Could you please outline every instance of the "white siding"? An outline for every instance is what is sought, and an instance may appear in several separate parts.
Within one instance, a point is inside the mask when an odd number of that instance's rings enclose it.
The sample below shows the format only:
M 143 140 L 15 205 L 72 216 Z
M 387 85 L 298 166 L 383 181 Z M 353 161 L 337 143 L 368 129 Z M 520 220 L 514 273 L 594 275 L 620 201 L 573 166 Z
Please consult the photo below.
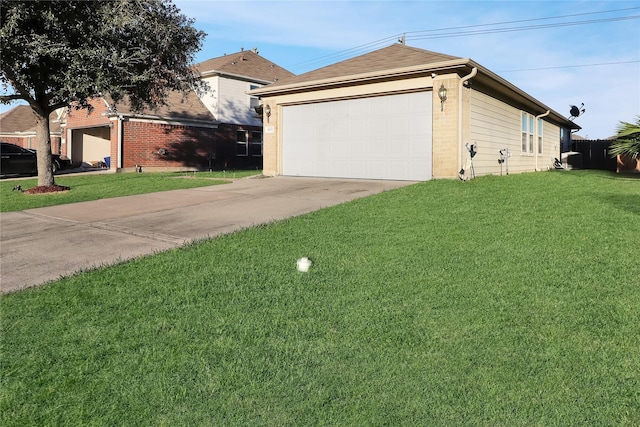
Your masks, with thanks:
M 474 159 L 474 167 L 476 175 L 500 174 L 499 151 L 508 148 L 511 154 L 508 160 L 509 173 L 530 172 L 536 170 L 536 153 L 521 153 L 521 118 L 522 110 L 518 109 L 478 91 L 471 91 L 470 112 L 470 139 L 464 142 L 476 144 L 478 153 Z M 553 158 L 557 156 L 559 137 L 559 127 L 544 121 L 543 130 L 543 153 L 537 156 L 537 162 L 538 170 L 547 170 L 552 163 Z M 462 158 L 466 160 L 469 154 L 465 151 Z M 502 174 L 506 173 L 506 165 L 503 164 Z
M 261 120 L 250 107 L 250 96 L 246 94 L 252 83 L 246 81 L 220 77 L 219 80 L 218 120 L 224 123 L 232 123 L 256 126 L 262 126 Z
M 201 100 L 207 109 L 209 110 L 216 120 L 218 120 L 219 114 L 218 110 L 220 90 L 219 85 L 220 78 L 216 76 L 203 79 L 209 86 L 209 90 L 205 94 L 201 96 Z
M 234 79 L 222 76 L 214 76 L 203 79 L 208 83 L 210 88 L 208 92 L 201 97 L 201 100 L 207 108 L 219 122 L 255 126 L 262 126 L 262 122 L 253 109 L 250 108 L 250 96 L 246 94 L 251 85 L 262 86 L 261 84 L 249 82 L 244 80 Z
M 546 170 L 553 167 L 553 162 L 555 158 L 560 158 L 559 149 L 560 151 L 560 127 L 559 127 L 548 122 L 545 122 L 543 126 L 543 152 L 538 161 L 539 170 Z
M 497 161 L 500 157 L 500 150 L 509 149 L 511 154 L 509 161 L 509 172 L 521 171 L 523 166 L 520 157 L 520 128 L 521 124 L 520 111 L 498 100 L 480 92 L 472 90 L 470 104 L 470 139 L 464 143 L 475 144 L 478 153 L 474 159 L 474 167 L 476 175 L 500 174 L 500 165 Z M 462 154 L 465 161 L 468 157 L 468 153 L 465 149 Z M 506 173 L 506 165 L 503 165 L 503 174 Z

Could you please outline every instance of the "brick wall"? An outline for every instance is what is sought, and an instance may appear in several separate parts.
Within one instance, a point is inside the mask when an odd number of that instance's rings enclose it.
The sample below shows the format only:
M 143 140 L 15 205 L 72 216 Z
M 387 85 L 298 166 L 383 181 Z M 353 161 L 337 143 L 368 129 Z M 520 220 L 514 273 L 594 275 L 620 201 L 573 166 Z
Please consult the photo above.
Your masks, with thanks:
M 262 167 L 262 157 L 244 156 L 236 156 L 236 125 L 222 125 L 217 129 L 139 121 L 132 120 L 123 122 L 124 135 L 123 154 L 123 168 L 134 168 L 138 166 L 144 168 L 168 169 L 183 168 L 206 170 L 211 168 L 215 170 L 226 169 L 253 169 Z M 245 130 L 262 130 L 259 127 L 255 128 L 244 126 Z
M 109 118 L 104 115 L 107 111 L 107 106 L 102 99 L 94 99 L 89 102 L 94 107 L 91 111 L 88 109 L 82 109 L 78 110 L 72 109 L 66 113 L 66 127 L 69 129 L 89 127 L 109 125 Z
M 17 145 L 24 148 L 33 149 L 37 149 L 37 144 L 36 135 L 30 136 L 19 136 L 21 137 L 13 136 L 2 136 L 2 141 Z M 51 142 L 51 146 L 52 154 L 67 154 L 61 152 L 61 136 L 50 136 Z
M 112 126 L 110 134 L 111 146 L 111 169 L 123 168 L 132 170 L 137 166 L 147 170 L 199 169 L 204 170 L 211 168 L 215 170 L 228 169 L 262 169 L 262 157 L 254 156 L 236 156 L 236 125 L 220 124 L 218 128 L 211 128 L 182 125 L 144 119 L 128 118 L 121 120 L 111 120 L 105 116 L 108 108 L 101 99 L 90 101 L 94 108 L 91 112 L 87 110 L 72 110 L 67 115 L 66 129 L 75 130 L 100 126 Z M 122 141 L 122 163 L 120 167 L 117 158 L 119 148 L 119 134 Z M 251 138 L 251 131 L 263 131 L 260 126 L 245 126 L 241 128 L 248 131 Z M 122 133 L 118 127 L 122 125 Z
M 433 84 L 433 178 L 456 177 L 458 170 L 458 129 L 459 125 L 458 106 L 458 83 L 459 79 L 457 75 L 454 78 L 436 79 Z M 441 84 L 443 84 L 447 90 L 447 99 L 442 106 L 437 92 Z

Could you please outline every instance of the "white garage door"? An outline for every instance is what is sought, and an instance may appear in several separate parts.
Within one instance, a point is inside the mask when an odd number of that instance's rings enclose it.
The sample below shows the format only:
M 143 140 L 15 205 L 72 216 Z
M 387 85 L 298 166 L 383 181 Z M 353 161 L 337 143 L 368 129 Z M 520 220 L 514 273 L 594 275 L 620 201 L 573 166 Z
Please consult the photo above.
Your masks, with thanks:
M 283 107 L 283 174 L 293 176 L 404 180 L 427 180 L 432 178 L 432 104 L 430 92 L 413 93 L 290 106 Z

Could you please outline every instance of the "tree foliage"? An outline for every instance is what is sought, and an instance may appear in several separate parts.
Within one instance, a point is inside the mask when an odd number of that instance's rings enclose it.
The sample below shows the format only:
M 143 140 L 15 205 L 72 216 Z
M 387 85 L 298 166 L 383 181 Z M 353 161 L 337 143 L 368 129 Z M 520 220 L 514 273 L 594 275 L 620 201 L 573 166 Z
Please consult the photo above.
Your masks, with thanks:
M 633 159 L 636 159 L 640 157 L 640 116 L 636 116 L 636 123 L 620 122 L 617 129 L 617 133 L 616 142 L 611 145 L 609 152 L 612 156 L 622 155 L 623 156 L 627 156 Z
M 203 84 L 191 66 L 196 53 L 201 47 L 205 34 L 193 27 L 193 20 L 187 18 L 168 0 L 54 1 L 14 1 L 0 0 L 0 44 L 2 48 L 0 83 L 3 89 L 0 102 L 8 103 L 14 100 L 25 100 L 36 114 L 37 128 L 39 185 L 53 185 L 53 176 L 50 171 L 51 155 L 48 121 L 49 113 L 61 107 L 89 108 L 89 99 L 108 93 L 115 102 L 127 96 L 133 110 L 162 105 L 170 91 L 200 90 Z

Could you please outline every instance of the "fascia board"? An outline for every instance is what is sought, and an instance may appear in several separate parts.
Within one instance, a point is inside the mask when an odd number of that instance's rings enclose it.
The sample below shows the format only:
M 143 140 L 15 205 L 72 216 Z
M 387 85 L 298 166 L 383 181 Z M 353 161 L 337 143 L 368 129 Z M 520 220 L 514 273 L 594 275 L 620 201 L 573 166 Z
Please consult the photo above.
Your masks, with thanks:
M 200 73 L 201 79 L 205 79 L 211 77 L 219 76 L 224 77 L 228 77 L 236 79 L 245 80 L 250 82 L 254 82 L 267 85 L 273 83 L 273 81 L 269 81 L 248 76 L 237 74 L 225 72 L 217 70 L 213 70 Z
M 252 90 L 246 93 L 257 96 L 273 95 L 285 92 L 296 91 L 320 88 L 326 86 L 341 84 L 349 84 L 358 83 L 387 78 L 406 77 L 412 75 L 451 70 L 462 68 L 470 61 L 467 58 L 460 60 L 454 60 L 393 69 L 329 78 L 303 82 L 279 85 L 275 87 L 269 86 Z
M 106 118 L 120 118 L 125 120 L 138 121 L 152 122 L 160 124 L 182 125 L 187 126 L 193 126 L 211 128 L 218 128 L 220 122 L 215 120 L 210 121 L 178 118 L 165 117 L 152 115 L 129 113 L 123 113 L 115 111 L 103 114 Z
M 469 59 L 469 64 L 478 68 L 479 73 L 480 73 L 504 87 L 509 91 L 518 95 L 528 101 L 528 103 L 537 108 L 540 113 L 550 111 L 549 118 L 553 118 L 554 121 L 568 126 L 572 129 L 581 129 L 581 127 L 566 118 L 556 111 L 552 109 L 545 104 L 538 100 L 503 78 L 488 69 Z

